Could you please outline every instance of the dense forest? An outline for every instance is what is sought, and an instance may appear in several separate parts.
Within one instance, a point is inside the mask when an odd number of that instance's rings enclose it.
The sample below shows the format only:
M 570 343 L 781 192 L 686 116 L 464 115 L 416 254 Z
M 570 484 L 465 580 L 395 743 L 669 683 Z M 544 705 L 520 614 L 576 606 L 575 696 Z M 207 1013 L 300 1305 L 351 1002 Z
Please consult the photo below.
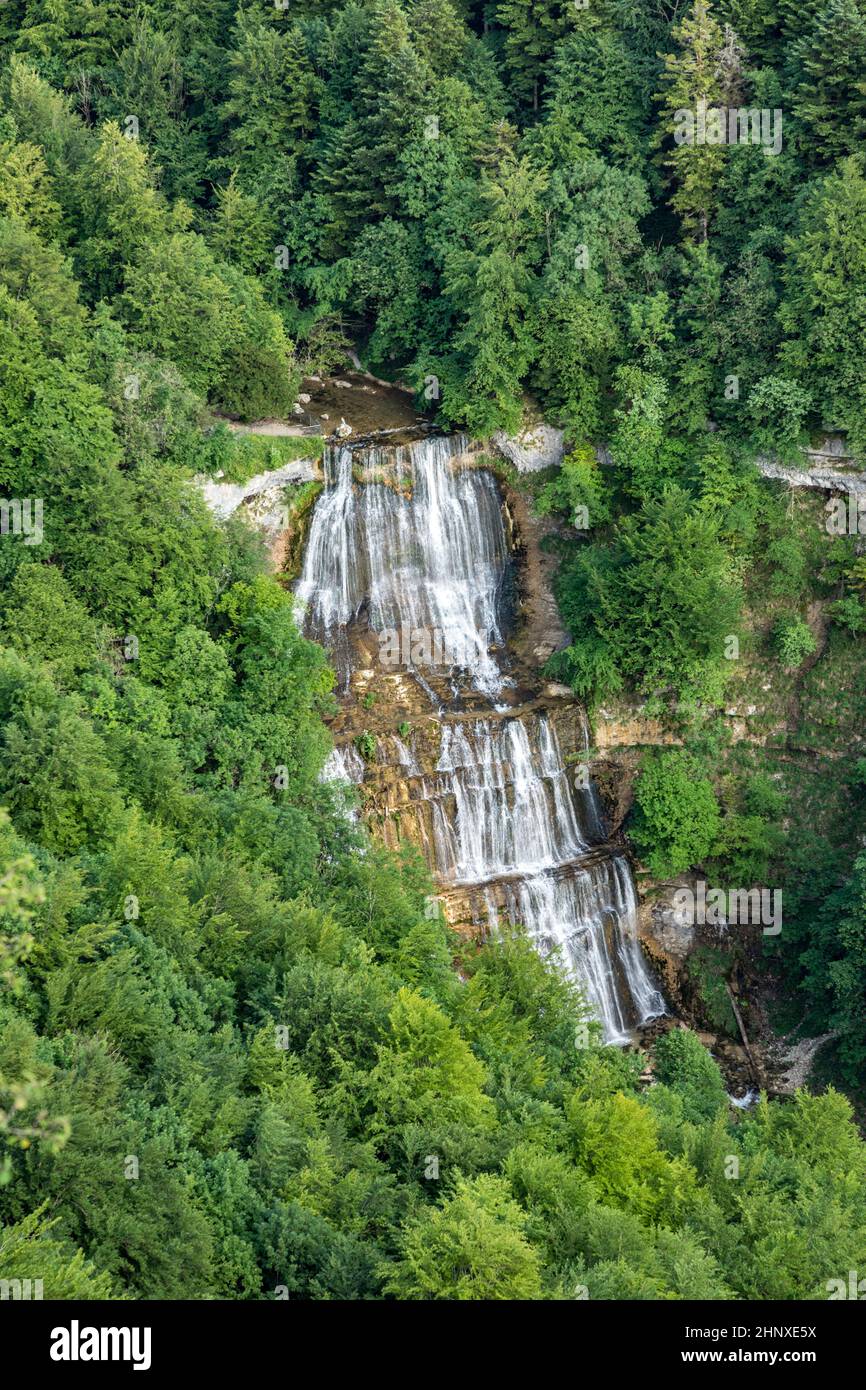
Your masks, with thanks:
M 823 498 L 762 479 L 756 457 L 791 462 L 828 431 L 844 434 L 854 460 L 866 455 L 866 7 L 861 0 L 282 0 L 173 5 L 164 0 L 9 0 L 0 7 L 0 567 L 0 1278 L 42 1278 L 47 1299 L 827 1299 L 828 1282 L 866 1266 L 866 1150 L 855 1120 L 866 1057 L 866 750 L 858 752 L 866 709 L 866 570 L 856 527 L 827 528 Z M 263 460 L 225 422 L 289 415 L 303 375 L 341 368 L 351 349 L 373 373 L 411 383 L 445 429 L 516 432 L 530 412 L 566 430 L 565 462 L 525 483 L 537 512 L 558 519 L 558 603 L 573 640 L 548 665 L 592 709 L 628 693 L 677 733 L 680 745 L 645 753 L 629 828 L 635 849 L 657 877 L 709 865 L 719 882 L 784 886 L 785 930 L 763 948 L 796 1020 L 833 1035 L 821 1080 L 792 1098 L 732 1110 L 718 1064 L 690 1029 L 672 1029 L 656 1045 L 656 1085 L 641 1087 L 639 1056 L 604 1045 L 574 982 L 518 932 L 480 948 L 449 933 L 418 859 L 373 846 L 337 786 L 322 781 L 335 679 L 323 649 L 303 636 L 261 539 L 240 520 L 217 521 L 190 482 L 194 475 L 248 477 Z M 769 686 L 801 718 L 800 762 L 784 742 L 733 743 L 723 713 L 732 698 L 759 704 Z M 677 139 L 683 112 L 755 110 L 747 139 Z

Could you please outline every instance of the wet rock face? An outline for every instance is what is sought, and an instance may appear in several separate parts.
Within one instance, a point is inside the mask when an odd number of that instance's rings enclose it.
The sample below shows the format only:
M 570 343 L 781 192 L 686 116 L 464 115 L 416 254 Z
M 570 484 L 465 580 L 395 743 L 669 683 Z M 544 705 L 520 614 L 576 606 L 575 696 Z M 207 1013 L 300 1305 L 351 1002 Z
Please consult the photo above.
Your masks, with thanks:
M 695 944 L 695 932 L 693 927 L 684 923 L 674 907 L 674 895 L 682 883 L 677 881 L 660 887 L 653 886 L 652 897 L 642 896 L 638 916 L 638 931 L 642 945 L 653 966 L 674 1014 L 691 1019 L 700 1009 L 697 993 L 686 969 L 686 962 Z
M 420 426 L 429 425 L 429 419 L 416 405 L 414 392 L 400 385 L 383 381 L 361 371 L 350 371 L 338 376 L 305 378 L 302 393 L 298 396 L 297 413 L 303 421 L 326 437 L 362 439 L 370 436 L 417 430 Z
M 674 896 L 678 889 L 688 885 L 688 880 L 682 879 L 664 886 L 660 896 L 651 903 L 644 904 L 650 911 L 642 913 L 642 926 L 651 937 L 656 947 L 679 964 L 685 960 L 693 947 L 695 934 L 694 927 L 683 919 L 682 914 L 675 909 Z
M 553 653 L 566 647 L 571 639 L 562 621 L 553 592 L 556 570 L 558 562 L 554 553 L 543 544 L 557 530 L 556 524 L 551 518 L 536 516 L 525 493 L 508 485 L 507 481 L 500 480 L 504 498 L 510 540 L 518 574 L 515 614 L 517 620 L 510 631 L 509 654 L 532 673 L 532 682 L 538 685 L 538 673 Z M 569 688 L 559 686 L 569 697 L 574 698 Z

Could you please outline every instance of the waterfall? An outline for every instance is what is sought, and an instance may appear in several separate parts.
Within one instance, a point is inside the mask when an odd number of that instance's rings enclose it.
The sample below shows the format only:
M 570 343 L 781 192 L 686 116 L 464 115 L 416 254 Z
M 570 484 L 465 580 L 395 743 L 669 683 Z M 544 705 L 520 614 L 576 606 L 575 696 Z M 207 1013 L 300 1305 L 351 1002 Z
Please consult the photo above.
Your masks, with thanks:
M 322 782 L 330 782 L 352 786 L 360 785 L 364 781 L 365 766 L 362 758 L 352 744 L 333 748 L 322 768 L 318 778 Z M 347 820 L 352 823 L 358 821 L 358 813 L 349 796 L 344 796 L 343 810 Z M 344 792 L 348 792 L 348 787 L 344 787 Z
M 365 450 L 364 466 L 367 476 L 385 475 L 388 480 L 357 485 L 354 478 L 355 453 L 348 447 L 325 451 L 326 488 L 315 507 L 297 596 L 307 609 L 307 630 L 329 648 L 344 679 L 352 663 L 346 639 L 348 626 L 365 612 L 367 625 L 381 640 L 393 644 L 402 664 L 467 669 L 475 686 L 491 696 L 502 690 L 502 675 L 488 648 L 503 645 L 499 616 L 499 595 L 508 558 L 497 485 L 489 471 L 451 471 L 448 460 L 466 450 L 465 438 L 433 437 L 416 446 Z M 416 648 L 427 640 L 432 659 L 417 661 Z
M 508 874 L 531 875 L 570 860 L 590 847 L 580 828 L 567 790 L 565 770 L 561 762 L 544 770 L 538 751 L 533 751 L 526 722 L 519 717 L 496 722 L 480 721 L 473 725 L 468 736 L 460 726 L 443 725 L 441 749 L 437 770 L 448 774 L 445 790 L 453 796 L 457 813 L 448 839 L 452 852 L 434 867 L 445 880 L 464 884 L 481 882 Z M 548 739 L 553 737 L 545 719 L 538 721 Z
M 594 786 L 572 785 L 553 721 L 543 708 L 522 713 L 493 703 L 509 682 L 504 666 L 504 590 L 509 558 L 499 487 L 489 470 L 454 465 L 468 443 L 459 436 L 429 439 L 405 448 L 332 449 L 325 454 L 325 489 L 316 503 L 297 592 L 307 632 L 328 646 L 347 691 L 355 662 L 353 642 L 364 631 L 379 642 L 379 667 L 413 673 L 432 704 L 426 719 L 439 721 L 439 751 L 425 762 L 410 738 L 390 733 L 377 739 L 375 759 L 366 764 L 350 742 L 334 749 L 324 775 L 355 783 L 375 778 L 386 843 L 408 835 L 425 855 L 446 905 L 469 902 L 473 920 L 491 934 L 505 921 L 523 925 L 543 955 L 557 949 L 561 963 L 577 977 L 610 1042 L 625 1042 L 638 1025 L 665 1012 L 664 1000 L 651 980 L 637 940 L 635 888 L 626 856 L 607 845 L 603 815 Z M 443 681 L 486 709 L 474 713 L 447 713 L 432 685 Z
M 343 781 L 353 784 L 359 784 L 363 781 L 365 769 L 363 760 L 352 744 L 333 748 L 322 769 L 320 776 L 320 781 Z

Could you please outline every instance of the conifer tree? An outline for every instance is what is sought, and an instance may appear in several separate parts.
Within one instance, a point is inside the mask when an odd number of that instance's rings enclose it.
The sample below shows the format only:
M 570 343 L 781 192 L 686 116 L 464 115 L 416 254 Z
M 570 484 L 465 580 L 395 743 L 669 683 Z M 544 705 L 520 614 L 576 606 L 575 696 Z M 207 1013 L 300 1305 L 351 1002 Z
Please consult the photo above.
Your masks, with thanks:
M 828 162 L 840 156 L 861 151 L 866 132 L 866 19 L 854 0 L 831 0 L 817 15 L 810 29 L 796 45 L 792 63 L 796 84 L 792 108 L 806 128 L 802 143 L 804 155 L 814 162 Z
M 685 234 L 706 242 L 710 222 L 718 197 L 718 182 L 726 152 L 720 143 L 706 143 L 706 130 L 701 130 L 701 115 L 721 101 L 723 92 L 719 68 L 719 56 L 723 46 L 722 30 L 715 18 L 709 0 L 694 0 L 691 9 L 672 32 L 678 46 L 677 52 L 664 55 L 663 89 L 658 98 L 661 105 L 662 125 L 656 141 L 664 150 L 663 162 L 668 171 L 672 189 L 671 206 L 680 216 Z
M 480 216 L 473 226 L 474 250 L 455 251 L 446 260 L 446 293 L 462 313 L 463 321 L 453 343 L 466 367 L 465 385 L 455 385 L 444 404 L 457 420 L 464 411 L 473 428 L 485 433 L 494 428 L 515 429 L 521 415 L 521 383 L 536 353 L 531 314 L 541 215 L 540 200 L 547 176 L 533 167 L 527 158 L 516 158 L 505 131 L 504 143 L 482 184 Z
M 499 0 L 496 11 L 496 20 L 506 31 L 505 52 L 512 88 L 524 106 L 534 112 L 539 110 L 557 42 L 567 31 L 573 12 L 566 0 Z

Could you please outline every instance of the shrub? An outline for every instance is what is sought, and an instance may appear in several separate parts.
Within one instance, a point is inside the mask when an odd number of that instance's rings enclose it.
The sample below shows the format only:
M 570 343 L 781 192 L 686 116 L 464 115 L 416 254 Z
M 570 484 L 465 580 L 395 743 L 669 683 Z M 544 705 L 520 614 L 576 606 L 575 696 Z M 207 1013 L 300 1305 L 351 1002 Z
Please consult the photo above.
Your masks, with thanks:
M 777 619 L 772 630 L 772 642 L 774 651 L 785 667 L 792 668 L 799 666 L 806 657 L 815 652 L 817 644 L 814 635 L 804 620 L 798 615 L 784 615 Z
M 719 1067 L 693 1031 L 683 1028 L 674 1028 L 658 1041 L 655 1050 L 657 1079 L 678 1093 L 684 1101 L 684 1118 L 696 1123 L 713 1118 L 719 1109 L 728 1105 L 724 1082 Z
M 668 877 L 682 872 L 707 857 L 718 836 L 720 825 L 719 807 L 712 787 L 697 759 L 684 750 L 655 750 L 645 756 L 635 792 L 636 813 L 631 835 L 656 877 Z
M 810 395 L 793 380 L 783 377 L 767 376 L 757 383 L 748 398 L 748 411 L 752 424 L 752 438 L 758 449 L 775 451 L 785 459 L 795 455 L 803 439 L 803 420 L 811 408 L 812 402 Z
M 542 515 L 559 510 L 568 512 L 578 529 L 586 529 L 609 521 L 611 516 L 609 490 L 591 445 L 581 445 L 565 457 L 555 478 L 543 486 L 537 499 L 537 509 Z M 581 509 L 585 509 L 587 520 L 584 527 Z
M 373 760 L 375 756 L 377 745 L 375 736 L 367 730 L 365 730 L 357 736 L 354 742 L 359 753 L 366 763 Z

